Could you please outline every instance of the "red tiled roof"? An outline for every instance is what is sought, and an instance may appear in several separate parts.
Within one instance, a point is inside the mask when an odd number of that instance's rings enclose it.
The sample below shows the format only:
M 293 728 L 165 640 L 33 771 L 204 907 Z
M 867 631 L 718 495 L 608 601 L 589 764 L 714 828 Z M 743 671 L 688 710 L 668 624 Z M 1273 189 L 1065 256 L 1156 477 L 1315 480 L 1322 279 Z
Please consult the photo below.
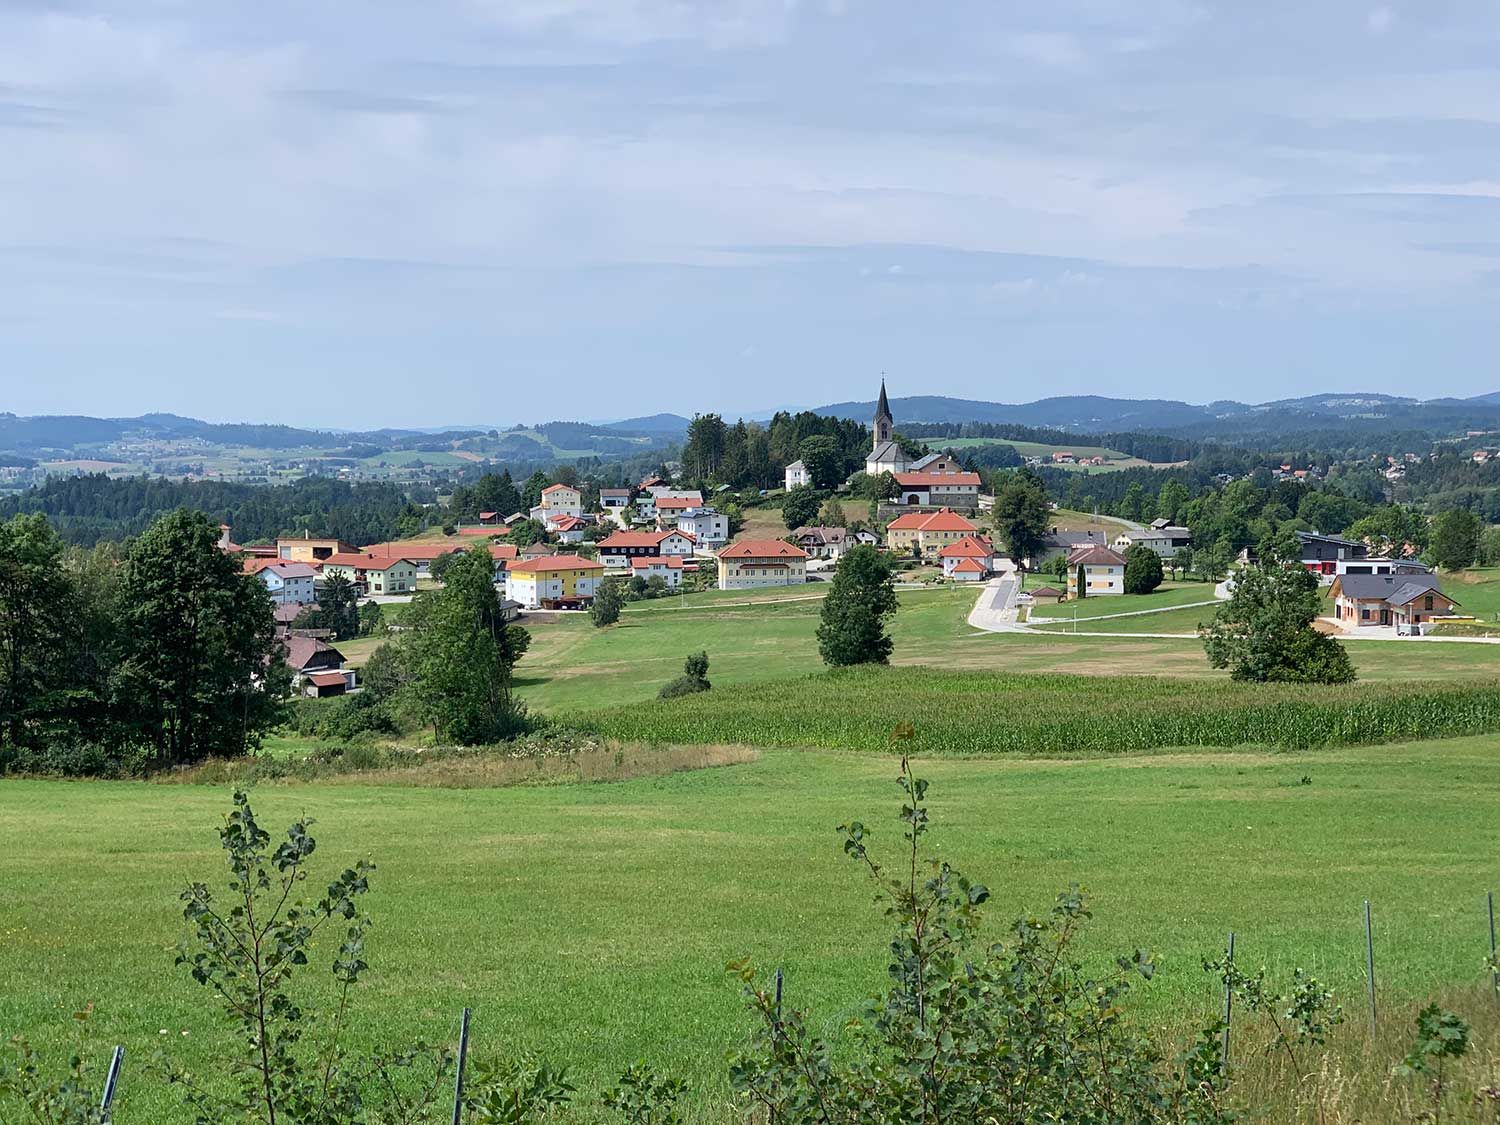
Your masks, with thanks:
M 974 559 L 966 557 L 962 559 L 952 567 L 953 573 L 985 573 L 988 568 Z
M 967 535 L 962 538 L 944 547 L 939 553 L 939 557 L 992 558 L 994 553 L 993 546 L 984 538 L 974 535 Z
M 690 497 L 663 496 L 655 498 L 655 507 L 659 509 L 688 509 L 702 506 L 704 501 L 701 496 Z
M 545 495 L 564 490 L 574 492 L 579 492 L 580 490 L 564 484 L 558 483 L 549 486 L 543 489 L 541 494 Z
M 653 532 L 621 531 L 615 532 L 598 543 L 599 547 L 623 548 L 640 547 L 657 547 L 672 534 L 684 534 L 674 530 Z
M 893 520 L 887 527 L 895 529 L 925 531 L 957 531 L 972 534 L 978 530 L 975 524 L 946 507 L 935 513 L 906 513 Z
M 1049 597 L 1060 598 L 1065 592 L 1050 586 L 1044 586 L 1028 591 L 1033 597 Z
M 742 540 L 724 549 L 720 554 L 719 558 L 768 558 L 805 559 L 810 556 L 800 548 L 781 540 Z
M 498 515 L 498 513 L 493 511 L 482 511 L 478 513 L 478 517 L 481 521 L 485 521 L 495 519 Z
M 346 676 L 340 672 L 320 672 L 310 674 L 305 678 L 318 687 L 334 686 L 347 683 Z
M 683 567 L 684 561 L 680 556 L 647 556 L 635 558 L 631 560 L 632 569 L 649 569 L 663 565 L 669 569 L 679 569 Z
M 580 517 L 568 515 L 560 518 L 553 521 L 552 525 L 554 530 L 559 531 L 569 531 L 581 526 L 585 526 L 591 522 Z
M 939 473 L 935 472 L 910 472 L 893 474 L 896 482 L 903 488 L 940 489 L 944 486 L 967 486 L 978 487 L 982 481 L 977 473 L 965 472 Z
M 508 572 L 512 574 L 543 573 L 559 570 L 603 570 L 603 564 L 597 561 L 574 555 L 543 556 L 519 562 L 509 567 Z
M 384 571 L 399 562 L 414 562 L 402 554 L 375 554 L 363 552 L 341 552 L 323 560 L 323 565 L 346 566 L 366 570 Z

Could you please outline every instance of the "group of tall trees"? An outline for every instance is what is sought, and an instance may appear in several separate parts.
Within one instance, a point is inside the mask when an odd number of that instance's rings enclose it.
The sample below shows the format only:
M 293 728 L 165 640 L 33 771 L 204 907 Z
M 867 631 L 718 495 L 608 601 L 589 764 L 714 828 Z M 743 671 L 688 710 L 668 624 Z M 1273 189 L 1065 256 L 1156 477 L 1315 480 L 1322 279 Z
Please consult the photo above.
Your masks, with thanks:
M 67 547 L 43 515 L 21 515 L 0 524 L 0 769 L 41 764 L 68 771 L 82 757 L 168 767 L 252 749 L 280 716 L 290 677 L 279 657 L 271 599 L 260 581 L 243 573 L 238 559 L 220 550 L 218 526 L 202 514 L 180 509 L 161 517 L 122 549 L 106 546 L 90 551 Z
M 694 485 L 728 485 L 735 489 L 776 487 L 783 482 L 785 466 L 800 459 L 807 465 L 817 489 L 831 489 L 862 467 L 871 442 L 868 428 L 859 422 L 806 412 L 777 412 L 766 425 L 742 420 L 729 425 L 719 414 L 696 415 L 691 422 L 682 449 L 683 477 Z

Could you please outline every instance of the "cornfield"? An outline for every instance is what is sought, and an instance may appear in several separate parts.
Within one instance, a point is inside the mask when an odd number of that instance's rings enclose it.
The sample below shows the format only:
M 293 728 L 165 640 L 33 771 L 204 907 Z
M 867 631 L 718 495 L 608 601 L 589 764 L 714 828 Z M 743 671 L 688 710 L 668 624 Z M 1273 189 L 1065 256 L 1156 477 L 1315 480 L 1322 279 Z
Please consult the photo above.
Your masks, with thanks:
M 711 743 L 890 751 L 898 724 L 911 724 L 915 736 L 902 748 L 926 755 L 1067 757 L 1114 754 L 1168 747 L 1226 747 L 1246 745 L 1302 749 L 1500 732 L 1500 683 L 1414 682 L 1340 686 L 1243 684 L 1144 677 L 1093 677 L 866 667 L 752 685 L 727 687 L 654 706 L 591 711 L 569 717 L 571 725 L 615 739 L 659 743 Z

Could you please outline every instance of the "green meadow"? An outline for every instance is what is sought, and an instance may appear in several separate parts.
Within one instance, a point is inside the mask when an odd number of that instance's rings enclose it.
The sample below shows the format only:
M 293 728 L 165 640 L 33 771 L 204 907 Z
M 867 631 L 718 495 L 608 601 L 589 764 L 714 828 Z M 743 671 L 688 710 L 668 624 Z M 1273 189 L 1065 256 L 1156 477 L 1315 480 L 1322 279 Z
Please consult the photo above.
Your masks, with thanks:
M 318 876 L 364 855 L 376 861 L 368 958 L 375 968 L 360 991 L 355 1031 L 361 1043 L 451 1039 L 460 1007 L 472 1006 L 477 1053 L 537 1051 L 569 1064 L 582 1091 L 597 1090 L 630 1061 L 644 1057 L 690 1081 L 695 1120 L 725 1120 L 724 1059 L 751 1027 L 724 963 L 748 954 L 761 969 L 785 968 L 789 1002 L 812 1009 L 813 1025 L 834 1038 L 864 996 L 882 987 L 885 924 L 861 872 L 841 854 L 834 826 L 854 816 L 874 827 L 877 849 L 897 848 L 895 763 L 886 757 L 771 749 L 749 764 L 608 784 L 481 789 L 371 788 L 345 782 L 258 787 L 252 795 L 262 822 L 278 827 L 303 814 L 316 817 Z M 1242 959 L 1283 975 L 1302 965 L 1332 983 L 1354 1016 L 1340 1035 L 1357 1045 L 1363 982 L 1362 900 L 1375 903 L 1382 1001 L 1390 1011 L 1440 990 L 1472 999 L 1483 982 L 1484 894 L 1499 878 L 1490 825 L 1500 790 L 1493 737 L 1302 753 L 1217 752 L 1088 761 L 921 761 L 918 772 L 932 780 L 933 851 L 993 888 L 988 931 L 998 937 L 1009 918 L 1048 907 L 1055 893 L 1078 881 L 1092 891 L 1097 918 L 1084 948 L 1100 958 L 1143 945 L 1159 951 L 1161 971 L 1140 997 L 1140 1015 L 1173 1036 L 1212 1016 L 1218 996 L 1198 964 L 1236 930 Z M 185 881 L 223 878 L 214 827 L 230 805 L 227 788 L 201 785 L 12 781 L 0 786 L 0 1025 L 59 1051 L 72 1035 L 70 1012 L 92 1001 L 95 1049 L 122 1042 L 130 1060 L 116 1125 L 188 1120 L 161 1084 L 141 1077 L 157 1047 L 210 1074 L 229 1045 L 206 993 L 172 965 L 174 942 L 185 933 L 176 896 Z

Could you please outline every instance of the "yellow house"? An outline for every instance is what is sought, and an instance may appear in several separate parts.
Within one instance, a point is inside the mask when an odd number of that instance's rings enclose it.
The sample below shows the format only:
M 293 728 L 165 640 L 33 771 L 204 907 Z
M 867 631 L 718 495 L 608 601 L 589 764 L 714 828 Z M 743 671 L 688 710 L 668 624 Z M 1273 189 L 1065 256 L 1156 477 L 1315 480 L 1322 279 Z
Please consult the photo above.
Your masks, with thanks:
M 723 590 L 799 584 L 805 583 L 808 553 L 795 545 L 779 540 L 742 540 L 721 551 L 718 556 L 718 587 Z
M 971 521 L 947 508 L 943 508 L 937 512 L 913 512 L 900 515 L 887 526 L 887 547 L 894 553 L 909 555 L 919 552 L 924 558 L 936 558 L 944 548 L 978 532 L 978 528 Z
M 354 552 L 342 552 L 324 559 L 322 566 L 323 577 L 340 576 L 361 587 L 369 594 L 389 595 L 415 593 L 418 566 L 414 561 L 396 556 Z
M 577 556 L 558 555 L 540 557 L 509 565 L 506 572 L 506 597 L 529 609 L 550 608 L 583 608 L 593 601 L 604 571 L 603 563 Z

